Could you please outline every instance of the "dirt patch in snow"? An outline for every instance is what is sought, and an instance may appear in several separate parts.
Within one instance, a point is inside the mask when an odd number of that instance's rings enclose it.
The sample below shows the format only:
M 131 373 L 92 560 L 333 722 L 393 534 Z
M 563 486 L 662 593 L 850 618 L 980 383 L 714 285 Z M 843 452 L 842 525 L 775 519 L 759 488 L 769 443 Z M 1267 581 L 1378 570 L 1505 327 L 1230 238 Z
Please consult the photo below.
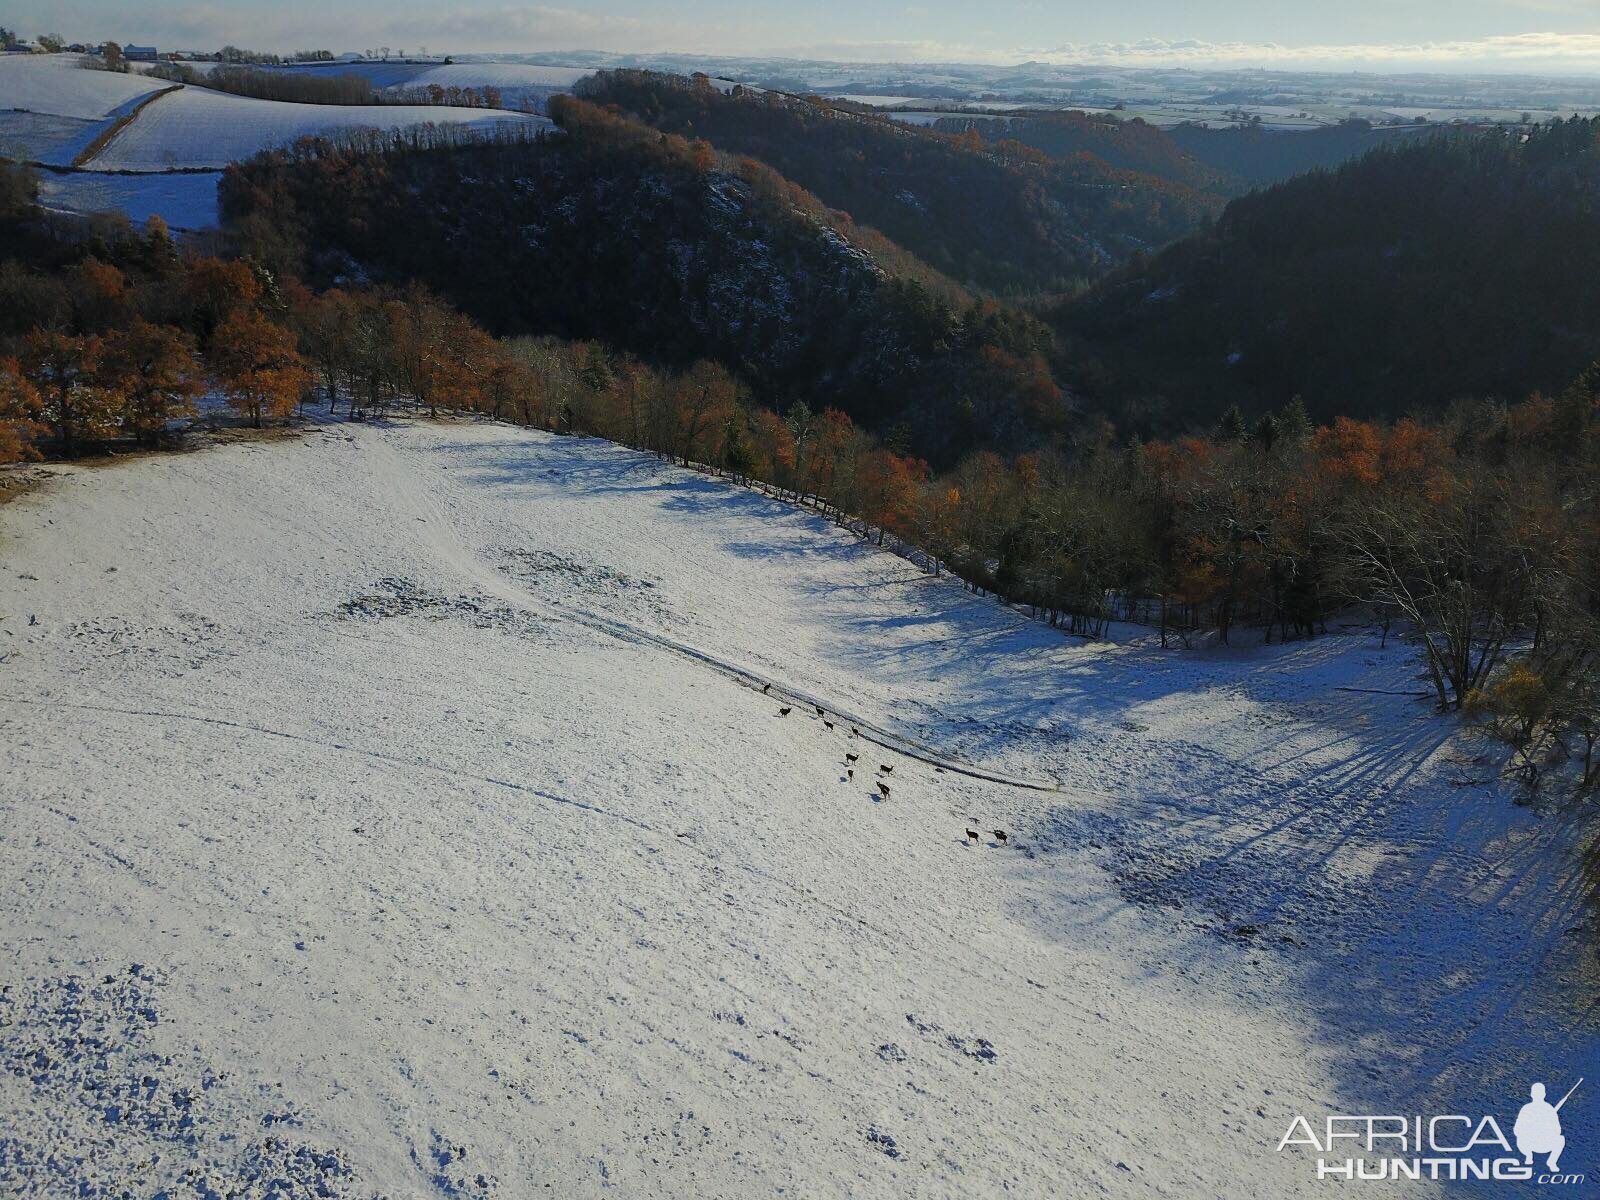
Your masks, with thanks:
M 240 1094 L 226 1076 L 202 1062 L 157 1050 L 153 1034 L 162 1021 L 160 999 L 166 978 L 136 962 L 95 981 L 73 974 L 0 987 L 0 1094 L 17 1120 L 0 1129 L 0 1182 L 10 1194 L 49 1194 L 64 1185 L 84 1200 L 140 1194 L 180 1200 L 220 1197 L 254 1200 L 295 1195 L 333 1198 L 377 1197 L 362 1186 L 345 1155 L 303 1137 L 304 1117 L 266 1088 L 256 1095 Z M 130 1178 L 124 1167 L 131 1159 L 142 1164 L 137 1178 Z
M 587 603 L 597 602 L 602 610 L 623 613 L 644 610 L 661 620 L 670 616 L 669 608 L 658 580 L 630 575 L 602 564 L 583 562 L 550 550 L 503 550 L 500 569 L 555 603 L 560 603 L 563 596 L 581 593 Z

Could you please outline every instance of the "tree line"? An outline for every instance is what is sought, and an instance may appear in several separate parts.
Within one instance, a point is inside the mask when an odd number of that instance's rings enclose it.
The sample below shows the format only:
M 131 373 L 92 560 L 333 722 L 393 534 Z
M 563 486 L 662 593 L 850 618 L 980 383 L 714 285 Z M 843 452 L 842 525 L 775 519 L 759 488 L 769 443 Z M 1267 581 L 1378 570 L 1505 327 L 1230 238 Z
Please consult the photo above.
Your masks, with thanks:
M 147 75 L 187 86 L 207 88 L 249 98 L 280 102 L 338 105 L 373 105 L 379 102 L 378 95 L 368 79 L 354 72 L 330 75 L 282 69 L 263 69 L 249 65 L 220 65 L 201 70 L 185 62 L 161 62 L 148 69 Z
M 1316 637 L 1337 615 L 1354 613 L 1415 641 L 1428 692 L 1442 710 L 1472 713 L 1514 746 L 1516 769 L 1531 782 L 1570 757 L 1586 787 L 1600 784 L 1600 364 L 1586 369 L 1559 392 L 1513 403 L 1461 402 L 1437 417 L 1390 422 L 1342 417 L 1317 426 L 1296 399 L 1250 423 L 1235 408 L 1207 435 L 1122 443 L 1107 424 L 1084 427 L 1072 447 L 1005 456 L 981 450 L 935 472 L 891 430 L 876 436 L 837 407 L 766 403 L 737 373 L 708 358 L 673 367 L 654 364 L 598 341 L 547 336 L 496 337 L 421 285 L 309 288 L 258 263 L 179 252 L 158 221 L 146 228 L 73 244 L 48 272 L 14 259 L 0 263 L 0 457 L 75 453 L 115 438 L 153 445 L 207 393 L 257 425 L 311 404 L 375 417 L 398 405 L 431 415 L 470 413 L 558 433 L 600 436 L 710 470 L 814 508 L 864 536 L 901 545 L 930 571 L 948 571 L 1071 632 L 1098 638 L 1114 620 L 1144 621 L 1170 640 Z
M 190 86 L 201 87 L 245 97 L 278 102 L 357 106 L 384 105 L 419 105 L 498 109 L 505 107 L 501 90 L 493 86 L 430 85 L 377 89 L 369 78 L 355 71 L 330 74 L 290 69 L 268 69 L 247 65 L 221 65 L 202 71 L 185 62 L 160 62 L 147 70 L 150 76 Z

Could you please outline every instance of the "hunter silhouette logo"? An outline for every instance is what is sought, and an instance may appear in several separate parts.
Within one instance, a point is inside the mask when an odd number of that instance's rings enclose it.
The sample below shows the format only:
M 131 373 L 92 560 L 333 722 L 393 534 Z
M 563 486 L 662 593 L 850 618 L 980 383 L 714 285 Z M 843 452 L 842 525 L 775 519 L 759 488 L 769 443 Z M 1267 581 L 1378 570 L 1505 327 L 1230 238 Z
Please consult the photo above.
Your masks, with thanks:
M 1583 1184 L 1586 1177 L 1580 1173 L 1560 1173 L 1560 1160 L 1567 1146 L 1560 1113 L 1585 1081 L 1580 1077 L 1555 1104 L 1548 1103 L 1545 1083 L 1533 1082 L 1512 1126 L 1515 1148 L 1494 1115 L 1333 1115 L 1326 1118 L 1323 1129 L 1315 1129 L 1305 1117 L 1296 1115 L 1277 1148 L 1279 1153 L 1292 1146 L 1307 1146 L 1318 1154 L 1315 1165 L 1317 1179 L 1376 1181 L 1392 1180 L 1521 1181 L 1542 1184 Z
M 1583 1081 L 1581 1077 L 1554 1107 L 1547 1102 L 1545 1085 L 1539 1081 L 1530 1086 L 1530 1102 L 1521 1107 L 1513 1130 L 1519 1152 L 1524 1155 L 1526 1163 L 1531 1166 L 1536 1154 L 1548 1155 L 1547 1164 L 1550 1173 L 1558 1171 L 1558 1162 L 1566 1143 L 1561 1127 L 1559 1112 Z

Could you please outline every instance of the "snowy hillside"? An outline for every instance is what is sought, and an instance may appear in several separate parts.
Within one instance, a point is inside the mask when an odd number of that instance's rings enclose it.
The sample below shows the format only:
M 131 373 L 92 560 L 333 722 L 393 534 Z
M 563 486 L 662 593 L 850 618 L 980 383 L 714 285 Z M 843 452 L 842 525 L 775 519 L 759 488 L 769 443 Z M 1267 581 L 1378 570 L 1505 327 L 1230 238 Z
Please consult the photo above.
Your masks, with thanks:
M 0 110 L 16 109 L 71 118 L 93 120 L 120 115 L 131 109 L 140 99 L 170 85 L 163 81 L 138 74 L 109 72 L 85 68 L 83 55 L 64 54 L 52 55 L 0 54 Z
M 327 135 L 354 128 L 397 128 L 432 123 L 491 128 L 505 121 L 548 128 L 548 120 L 519 113 L 427 105 L 346 106 L 276 103 L 183 86 L 156 96 L 173 85 L 138 72 L 122 74 L 83 68 L 83 56 L 0 54 L 0 156 L 66 167 L 87 155 L 97 140 L 116 131 L 83 165 L 91 170 L 43 176 L 40 201 L 48 208 L 72 212 L 119 211 L 138 223 L 157 213 L 176 229 L 201 229 L 217 224 L 216 173 L 172 174 L 147 182 L 114 172 L 149 173 L 214 168 L 304 136 Z M 515 68 L 546 78 L 553 68 Z
M 531 101 L 541 109 L 550 96 L 570 92 L 577 81 L 593 73 L 591 68 L 490 62 L 452 63 L 371 62 L 321 64 L 284 68 L 297 74 L 360 75 L 380 90 L 406 90 L 431 87 L 479 89 L 493 87 L 501 93 L 502 104 L 510 108 L 521 108 L 525 101 Z
M 478 89 L 495 88 L 507 108 L 520 108 L 528 100 L 541 110 L 551 96 L 571 92 L 578 81 L 594 74 L 595 67 L 588 67 L 477 60 L 442 63 L 390 61 L 368 61 L 324 63 L 280 68 L 298 75 L 311 74 L 327 76 L 358 75 L 368 80 L 374 88 L 391 92 L 434 87 Z M 709 83 L 726 92 L 737 86 L 733 80 L 712 76 Z
M 0 155 L 62 166 L 68 165 L 100 135 L 154 93 L 170 85 L 144 76 L 85 69 L 81 55 L 46 55 L 0 54 Z
M 0 1085 L 0 1183 L 99 1197 L 121 1184 L 262 1196 L 276 1178 L 331 1196 L 1308 1196 L 1325 1192 L 1303 1154 L 1274 1152 L 1294 1114 L 1494 1111 L 1507 1128 L 1532 1079 L 1571 1080 L 1600 1052 L 1579 980 L 1578 893 L 1559 818 L 1534 816 L 1482 781 L 1477 748 L 1413 698 L 1410 649 L 1359 630 L 1280 648 L 1162 652 L 1139 630 L 1084 646 L 785 505 L 609 445 L 482 424 L 340 426 L 104 468 L 53 468 L 46 484 L 0 509 Z M 1563 1112 L 1576 1171 L 1600 1148 L 1600 1102 Z
M 86 165 L 103 170 L 156 171 L 175 168 L 220 167 L 274 145 L 284 145 L 302 137 L 326 135 L 357 128 L 395 129 L 429 123 L 472 126 L 486 129 L 504 123 L 549 125 L 547 119 L 511 112 L 426 105 L 351 106 L 273 102 L 185 86 L 152 102 Z
M 41 173 L 39 204 L 48 209 L 79 213 L 117 211 L 141 226 L 151 215 L 160 215 L 172 229 L 189 231 L 214 227 L 219 223 L 217 186 L 221 172 L 123 174 L 82 171 L 63 174 Z

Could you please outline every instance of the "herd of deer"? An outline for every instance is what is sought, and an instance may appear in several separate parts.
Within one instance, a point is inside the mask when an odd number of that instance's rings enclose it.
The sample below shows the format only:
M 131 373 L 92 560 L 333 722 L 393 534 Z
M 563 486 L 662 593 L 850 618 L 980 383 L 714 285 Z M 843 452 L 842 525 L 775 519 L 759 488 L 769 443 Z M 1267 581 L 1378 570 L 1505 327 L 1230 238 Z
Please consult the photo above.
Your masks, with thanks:
M 879 764 L 878 771 L 880 778 L 876 780 L 876 786 L 883 799 L 888 800 L 892 794 L 888 778 L 892 776 L 894 769 L 893 764 Z M 859 753 L 846 752 L 844 756 L 846 767 L 846 779 L 853 782 L 855 767 L 860 757 Z M 827 730 L 834 731 L 835 723 L 829 719 L 823 706 L 814 704 L 816 715 L 821 718 Z M 1006 845 L 1009 841 L 1007 833 L 1003 830 L 996 829 L 991 831 L 996 843 Z M 978 843 L 982 840 L 978 831 L 972 828 L 965 828 L 967 842 Z M 781 706 L 776 715 L 781 718 L 790 715 L 794 707 L 790 706 Z M 761 691 L 763 695 L 770 694 L 771 682 L 762 685 Z M 852 724 L 850 728 L 851 736 L 860 737 L 859 728 Z M 935 768 L 942 773 L 943 768 Z

